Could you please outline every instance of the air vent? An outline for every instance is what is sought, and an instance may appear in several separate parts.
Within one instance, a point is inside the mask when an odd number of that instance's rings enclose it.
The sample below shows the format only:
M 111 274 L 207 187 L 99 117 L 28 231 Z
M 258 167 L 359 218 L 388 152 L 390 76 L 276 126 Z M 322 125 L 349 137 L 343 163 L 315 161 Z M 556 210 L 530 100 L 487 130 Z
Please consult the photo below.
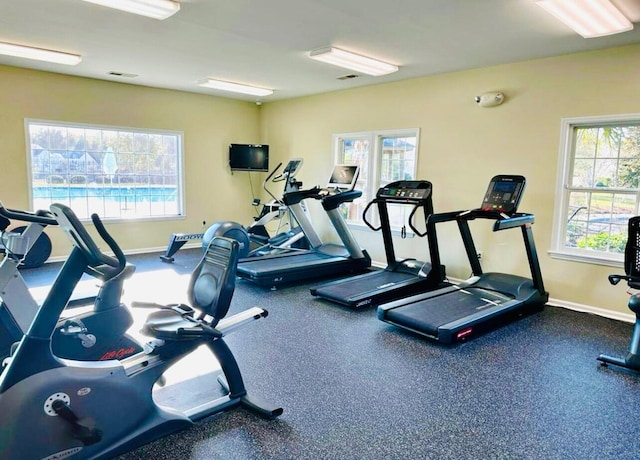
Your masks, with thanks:
M 139 76 L 136 74 L 127 73 L 111 71 L 112 72 L 108 72 L 108 75 L 117 77 L 134 78 Z
M 350 75 L 340 76 L 342 77 L 337 77 L 338 80 L 345 80 L 354 79 L 359 77 L 359 75 L 353 74 L 348 74 Z

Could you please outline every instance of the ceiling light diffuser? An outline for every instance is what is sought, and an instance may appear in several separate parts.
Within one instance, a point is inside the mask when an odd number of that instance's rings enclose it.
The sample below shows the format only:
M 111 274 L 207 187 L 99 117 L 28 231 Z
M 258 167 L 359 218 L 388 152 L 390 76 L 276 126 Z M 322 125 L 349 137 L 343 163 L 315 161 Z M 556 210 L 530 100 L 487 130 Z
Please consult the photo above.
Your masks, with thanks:
M 22 58 L 37 60 L 68 65 L 76 65 L 80 63 L 82 59 L 81 56 L 57 51 L 30 47 L 26 46 L 0 42 L 0 54 Z
M 608 0 L 542 0 L 535 2 L 541 7 L 571 28 L 585 38 L 594 38 L 628 31 L 633 29 L 633 25 L 625 15 L 619 10 Z
M 141 15 L 160 20 L 163 20 L 177 13 L 180 9 L 180 3 L 170 0 L 84 0 L 84 1 L 136 14 Z
M 207 78 L 196 82 L 200 86 L 221 90 L 257 96 L 267 96 L 273 94 L 273 90 L 246 85 Z
M 368 75 L 379 76 L 389 74 L 399 70 L 398 66 L 394 65 L 371 58 L 346 51 L 333 47 L 320 48 L 309 53 L 310 58 L 348 69 L 357 71 Z

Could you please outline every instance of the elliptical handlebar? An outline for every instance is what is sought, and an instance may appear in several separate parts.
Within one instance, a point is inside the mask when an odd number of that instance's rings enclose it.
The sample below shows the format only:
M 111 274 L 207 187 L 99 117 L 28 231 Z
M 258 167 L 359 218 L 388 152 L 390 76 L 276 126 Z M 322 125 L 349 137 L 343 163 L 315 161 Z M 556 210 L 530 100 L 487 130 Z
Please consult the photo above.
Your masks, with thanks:
M 1 201 L 0 204 L 0 215 L 8 219 L 13 219 L 28 222 L 36 223 L 44 225 L 57 225 L 57 221 L 52 213 L 46 210 L 39 210 L 35 212 L 6 208 Z
M 280 200 L 274 196 L 272 192 L 268 189 L 266 185 L 272 178 L 282 165 L 282 162 L 280 162 L 267 177 L 263 182 L 262 186 L 265 191 L 272 197 L 275 202 L 280 203 L 281 203 L 281 200 Z M 272 182 L 277 182 L 283 180 L 278 177 L 274 178 Z

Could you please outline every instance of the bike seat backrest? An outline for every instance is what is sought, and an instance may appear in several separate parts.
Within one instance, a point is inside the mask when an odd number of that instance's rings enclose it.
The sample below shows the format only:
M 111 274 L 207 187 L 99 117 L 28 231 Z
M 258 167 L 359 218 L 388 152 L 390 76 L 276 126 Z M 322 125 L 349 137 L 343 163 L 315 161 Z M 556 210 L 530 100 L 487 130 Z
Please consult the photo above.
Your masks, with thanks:
M 628 282 L 629 286 L 635 289 L 640 289 L 640 216 L 636 216 L 629 219 L 628 228 L 628 238 L 625 250 L 625 258 L 624 262 L 626 275 L 631 278 Z
M 236 272 L 239 255 L 239 243 L 235 240 L 223 237 L 215 237 L 210 242 L 202 258 L 192 273 L 188 293 L 191 306 L 199 310 L 205 315 L 212 317 L 210 324 L 213 328 L 227 314 L 235 288 Z

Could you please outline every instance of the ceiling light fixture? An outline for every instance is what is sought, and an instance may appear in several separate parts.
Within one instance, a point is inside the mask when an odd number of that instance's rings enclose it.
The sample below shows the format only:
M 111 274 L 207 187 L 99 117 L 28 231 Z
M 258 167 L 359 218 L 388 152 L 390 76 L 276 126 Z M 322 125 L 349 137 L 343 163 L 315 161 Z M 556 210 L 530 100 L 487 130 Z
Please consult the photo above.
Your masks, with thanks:
M 180 9 L 180 3 L 170 0 L 84 0 L 84 1 L 136 14 L 141 15 L 160 20 L 163 20 L 177 13 Z
M 535 2 L 541 7 L 585 38 L 594 38 L 628 31 L 633 29 L 633 25 L 625 15 L 619 10 L 608 0 L 543 0 Z
M 341 49 L 333 47 L 320 48 L 309 53 L 310 58 L 373 76 L 380 76 L 395 72 L 399 70 L 398 66 L 387 63 L 371 58 L 345 51 Z
M 69 65 L 76 65 L 80 63 L 82 59 L 81 56 L 57 51 L 30 47 L 26 46 L 0 42 L 0 54 L 22 58 L 38 60 L 62 64 Z
M 268 96 L 273 94 L 273 90 L 246 85 L 208 78 L 199 81 L 196 83 L 200 86 L 227 91 L 258 96 Z

